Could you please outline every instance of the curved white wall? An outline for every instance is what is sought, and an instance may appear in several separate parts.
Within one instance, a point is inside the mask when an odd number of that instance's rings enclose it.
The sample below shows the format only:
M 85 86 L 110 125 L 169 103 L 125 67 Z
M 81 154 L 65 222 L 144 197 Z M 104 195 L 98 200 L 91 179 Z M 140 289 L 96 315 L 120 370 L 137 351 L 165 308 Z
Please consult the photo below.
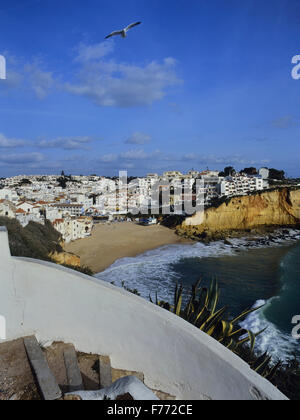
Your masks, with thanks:
M 180 318 L 136 296 L 114 286 L 56 265 L 34 260 L 10 257 L 6 230 L 0 229 L 0 314 L 6 317 L 8 340 L 35 334 L 42 343 L 57 341 L 72 342 L 79 351 L 110 355 L 113 367 L 144 372 L 146 385 L 170 393 L 180 399 L 199 399 L 203 398 L 247 400 L 260 393 L 271 399 L 281 399 L 285 398 L 277 389 L 250 369 L 244 362 L 211 338 Z

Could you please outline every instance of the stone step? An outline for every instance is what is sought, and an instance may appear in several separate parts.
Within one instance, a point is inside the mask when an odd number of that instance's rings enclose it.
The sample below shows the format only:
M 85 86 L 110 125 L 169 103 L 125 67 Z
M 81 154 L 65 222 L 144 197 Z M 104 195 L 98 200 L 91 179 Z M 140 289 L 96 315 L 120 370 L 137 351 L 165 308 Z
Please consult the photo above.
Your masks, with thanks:
M 71 346 L 65 350 L 64 353 L 64 357 L 67 375 L 69 387 L 69 392 L 79 391 L 80 390 L 84 390 L 83 382 L 77 359 L 77 355 L 74 346 Z
M 70 347 L 70 344 L 66 344 L 61 342 L 55 342 L 50 346 L 45 349 L 45 354 L 49 367 L 54 375 L 57 382 L 59 386 L 63 393 L 69 392 L 69 387 L 66 368 L 65 364 L 64 355 L 65 350 Z
M 107 356 L 99 356 L 99 362 L 100 382 L 100 389 L 108 387 L 112 385 L 112 375 L 111 362 L 109 357 Z
M 1 343 L 0 346 L 0 400 L 40 400 L 40 396 L 27 356 L 24 345 L 23 339 L 18 339 L 13 341 Z
M 128 376 L 135 376 L 144 383 L 144 375 L 140 372 L 111 368 L 110 357 L 76 352 L 73 344 L 55 343 L 43 351 L 34 336 L 0 344 L 0 400 L 33 400 L 42 399 L 49 400 L 64 399 L 72 399 L 72 395 L 61 397 L 63 393 L 69 392 L 74 393 L 79 390 L 98 390 L 109 386 L 120 378 Z M 151 390 L 162 400 L 174 400 L 175 397 L 158 390 Z
M 113 368 L 111 369 L 112 373 L 112 381 L 113 383 L 119 379 L 120 379 L 127 376 L 133 376 L 137 377 L 140 381 L 144 383 L 144 374 L 141 372 L 125 370 Z
M 161 400 L 168 401 L 166 400 L 170 400 L 172 401 L 176 400 L 176 397 L 164 392 L 157 390 L 152 389 L 152 390 L 157 397 Z
M 36 379 L 39 390 L 41 394 L 42 399 L 47 400 L 54 400 L 58 399 L 63 395 L 52 372 L 50 369 L 45 356 L 35 336 L 32 336 L 24 338 L 24 343 L 29 362 L 31 366 Z
M 99 356 L 91 354 L 77 353 L 77 357 L 80 371 L 83 379 L 84 389 L 90 391 L 99 390 L 100 386 L 99 367 Z

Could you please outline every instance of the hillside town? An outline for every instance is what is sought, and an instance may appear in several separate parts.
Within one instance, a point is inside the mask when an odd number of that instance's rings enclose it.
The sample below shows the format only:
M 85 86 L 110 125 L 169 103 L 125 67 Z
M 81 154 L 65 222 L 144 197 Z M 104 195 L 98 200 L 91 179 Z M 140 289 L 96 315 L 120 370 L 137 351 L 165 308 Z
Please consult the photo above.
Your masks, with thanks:
M 49 220 L 57 231 L 61 234 L 64 241 L 69 242 L 90 236 L 94 223 L 103 220 L 109 222 L 117 220 L 129 220 L 129 214 L 144 214 L 155 207 L 159 210 L 159 195 L 154 203 L 153 186 L 155 185 L 159 192 L 169 191 L 169 207 L 176 201 L 181 203 L 186 199 L 194 201 L 201 196 L 204 205 L 208 206 L 218 198 L 244 195 L 269 188 L 269 172 L 268 168 L 262 168 L 258 171 L 252 170 L 236 173 L 233 168 L 225 168 L 225 172 L 207 170 L 200 172 L 193 169 L 186 174 L 176 171 L 165 172 L 161 175 L 155 174 L 149 174 L 145 177 L 127 179 L 127 174 L 120 172 L 120 178 L 109 178 L 95 175 L 87 176 L 66 176 L 63 171 L 59 176 L 51 175 L 45 176 L 37 175 L 27 176 L 23 175 L 0 179 L 0 216 L 17 219 L 24 228 L 31 221 L 44 224 L 45 220 Z M 201 181 L 200 192 L 196 192 L 194 186 L 197 181 Z M 182 184 L 190 186 L 188 192 L 182 188 Z

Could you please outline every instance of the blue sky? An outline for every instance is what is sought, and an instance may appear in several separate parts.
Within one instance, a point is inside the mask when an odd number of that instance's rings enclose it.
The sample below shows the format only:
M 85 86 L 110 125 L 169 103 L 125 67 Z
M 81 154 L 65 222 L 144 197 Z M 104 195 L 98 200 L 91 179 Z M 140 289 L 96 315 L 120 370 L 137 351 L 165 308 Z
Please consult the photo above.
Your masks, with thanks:
M 63 169 L 68 173 L 85 174 L 118 175 L 118 170 L 127 170 L 131 176 L 174 169 L 185 171 L 192 169 L 221 169 L 230 164 L 239 169 L 249 166 L 282 168 L 291 176 L 299 176 L 300 81 L 291 77 L 291 58 L 300 53 L 300 4 L 298 0 L 242 0 L 77 0 L 2 0 L 0 7 L 0 24 L 1 30 L 0 53 L 7 59 L 7 80 L 0 80 L 0 176 L 8 176 L 16 174 L 57 173 Z M 143 24 L 130 31 L 126 39 L 116 38 L 104 41 L 107 34 L 139 19 Z

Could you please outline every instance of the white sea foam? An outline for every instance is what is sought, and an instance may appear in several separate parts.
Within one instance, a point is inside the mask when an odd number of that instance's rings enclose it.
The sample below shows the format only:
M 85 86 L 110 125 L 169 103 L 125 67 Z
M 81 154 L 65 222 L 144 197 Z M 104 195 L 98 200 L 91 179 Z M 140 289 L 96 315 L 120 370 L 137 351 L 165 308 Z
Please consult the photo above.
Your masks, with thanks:
M 191 258 L 217 258 L 225 256 L 234 256 L 239 252 L 254 249 L 287 245 L 292 243 L 300 238 L 299 231 L 295 231 L 291 229 L 282 237 L 281 230 L 272 235 L 272 240 L 268 237 L 260 238 L 256 241 L 250 241 L 246 238 L 230 239 L 231 245 L 227 245 L 222 241 L 213 242 L 207 245 L 202 243 L 173 245 L 168 245 L 142 254 L 133 258 L 124 258 L 117 261 L 106 270 L 96 275 L 95 277 L 108 282 L 112 282 L 117 286 L 122 286 L 122 282 L 131 289 L 136 289 L 142 297 L 148 299 L 150 294 L 154 299 L 156 291 L 159 299 L 171 302 L 173 298 L 174 285 L 176 281 L 180 281 L 179 274 L 175 272 L 172 266 L 183 260 Z M 261 352 L 267 351 L 275 358 L 285 359 L 290 356 L 292 356 L 291 352 L 297 347 L 298 343 L 292 337 L 283 333 L 273 324 L 267 321 L 264 315 L 264 308 L 250 315 L 243 323 L 242 327 L 257 332 L 268 326 L 267 331 L 257 339 L 257 349 Z M 264 301 L 257 301 L 255 307 L 265 303 Z M 266 303 L 270 304 L 271 300 Z
M 285 361 L 293 357 L 294 354 L 298 352 L 299 344 L 292 336 L 292 327 L 290 335 L 286 334 L 281 331 L 272 323 L 267 320 L 264 315 L 264 311 L 267 309 L 268 305 L 271 305 L 273 300 L 279 297 L 274 297 L 268 301 L 258 300 L 253 307 L 265 306 L 259 310 L 249 315 L 241 324 L 241 327 L 256 333 L 266 328 L 268 329 L 264 333 L 257 337 L 256 346 L 256 350 L 259 354 L 267 352 L 272 356 L 273 361 L 278 360 Z
M 113 282 L 119 287 L 124 281 L 126 286 L 138 290 L 141 296 L 148 299 L 150 293 L 158 293 L 160 299 L 167 300 L 173 299 L 169 292 L 173 293 L 173 288 L 174 284 L 179 277 L 172 269 L 172 265 L 189 258 L 204 258 L 208 257 L 213 258 L 234 255 L 238 252 L 250 249 L 256 249 L 264 247 L 274 247 L 289 243 L 290 241 L 300 239 L 299 231 L 294 231 L 290 229 L 284 239 L 278 238 L 274 235 L 274 242 L 269 242 L 267 237 L 261 238 L 256 241 L 250 241 L 246 238 L 240 238 L 230 239 L 231 245 L 227 245 L 222 241 L 212 242 L 208 245 L 198 242 L 194 244 L 167 245 L 132 258 L 124 258 L 117 261 L 106 270 L 96 275 L 95 277 L 108 282 Z
M 137 289 L 144 298 L 148 298 L 150 293 L 154 294 L 157 290 L 160 299 L 168 300 L 173 299 L 169 292 L 173 293 L 173 286 L 179 276 L 172 269 L 172 264 L 176 264 L 183 259 L 190 258 L 218 257 L 228 255 L 234 255 L 235 251 L 231 246 L 227 246 L 222 242 L 217 242 L 207 245 L 200 243 L 181 245 L 169 245 L 145 253 L 133 258 L 124 258 L 117 261 L 105 271 L 96 275 L 96 277 L 104 281 L 113 282 L 119 287 L 123 280 L 126 285 L 132 289 Z

